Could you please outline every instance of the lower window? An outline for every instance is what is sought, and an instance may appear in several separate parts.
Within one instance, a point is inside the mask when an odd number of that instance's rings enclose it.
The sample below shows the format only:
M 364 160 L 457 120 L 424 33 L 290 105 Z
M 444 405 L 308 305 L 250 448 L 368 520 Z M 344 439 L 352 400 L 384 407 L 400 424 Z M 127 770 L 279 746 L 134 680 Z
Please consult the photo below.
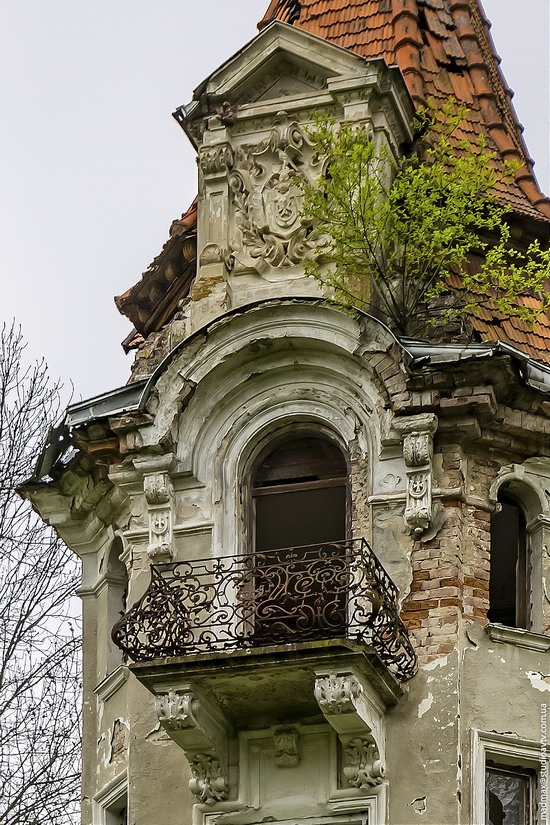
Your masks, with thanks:
M 534 800 L 535 773 L 518 768 L 516 769 L 489 763 L 486 767 L 485 776 L 485 819 L 486 825 L 530 825 L 535 822 L 534 811 Z
M 550 748 L 547 754 L 545 743 L 520 739 L 504 734 L 472 730 L 472 810 L 471 821 L 477 825 L 550 825 L 546 800 L 546 779 L 548 775 Z
M 128 825 L 128 786 L 126 772 L 123 776 L 116 779 L 112 782 L 97 796 L 93 799 L 93 821 L 94 825 Z

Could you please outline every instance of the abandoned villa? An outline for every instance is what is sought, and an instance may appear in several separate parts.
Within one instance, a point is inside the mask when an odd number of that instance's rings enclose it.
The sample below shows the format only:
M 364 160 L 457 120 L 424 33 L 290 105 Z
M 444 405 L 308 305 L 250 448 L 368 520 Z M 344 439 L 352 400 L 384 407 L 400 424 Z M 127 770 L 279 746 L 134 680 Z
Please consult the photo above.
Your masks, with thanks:
M 550 200 L 540 192 L 480 0 L 272 0 L 254 38 L 205 79 L 173 115 L 198 154 L 198 194 L 143 277 L 115 302 L 134 327 L 122 345 L 136 354 L 128 385 L 70 406 L 63 424 L 53 432 L 24 495 L 82 560 L 84 722 L 81 825 L 498 825 L 547 825 L 546 705 L 550 684 L 550 318 L 543 312 L 535 324 L 481 306 L 461 321 L 414 338 L 399 336 L 378 313 L 341 308 L 303 268 L 315 256 L 318 237 L 301 213 L 298 178 L 315 184 L 324 166 L 310 139 L 311 125 L 320 114 L 367 130 L 386 157 L 397 159 L 413 142 L 413 115 L 430 100 L 440 107 L 451 97 L 467 106 L 458 149 L 482 136 L 500 165 L 512 160 L 515 175 L 498 186 L 497 199 L 507 207 L 512 241 L 519 248 L 550 238 Z

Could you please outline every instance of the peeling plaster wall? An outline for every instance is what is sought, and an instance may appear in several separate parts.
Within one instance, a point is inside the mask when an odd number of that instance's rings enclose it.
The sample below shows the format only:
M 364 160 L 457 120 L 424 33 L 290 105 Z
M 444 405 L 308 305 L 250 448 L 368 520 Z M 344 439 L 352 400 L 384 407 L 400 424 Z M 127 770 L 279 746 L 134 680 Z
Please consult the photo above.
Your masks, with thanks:
M 132 674 L 122 676 L 108 633 L 122 578 L 108 575 L 107 558 L 115 540 L 129 577 L 128 606 L 134 604 L 148 588 L 151 563 L 230 556 L 252 550 L 250 472 L 258 455 L 273 439 L 288 433 L 320 433 L 338 443 L 350 462 L 351 534 L 367 538 L 399 591 L 398 600 L 421 666 L 395 705 L 378 700 L 375 728 L 388 766 L 364 791 L 351 790 L 335 731 L 350 718 L 352 699 L 344 697 L 345 719 L 328 722 L 312 700 L 316 674 L 301 666 L 300 679 L 280 678 L 278 717 L 265 711 L 277 686 L 265 670 L 234 676 L 224 710 L 231 725 L 238 717 L 242 730 L 238 736 L 218 720 L 222 736 L 231 739 L 228 782 L 233 799 L 248 793 L 248 811 L 226 817 L 228 825 L 302 816 L 316 823 L 331 793 L 344 793 L 336 812 L 375 798 L 368 825 L 467 823 L 479 825 L 472 817 L 472 744 L 472 729 L 535 741 L 539 735 L 540 707 L 550 690 L 547 654 L 512 643 L 491 641 L 485 630 L 488 602 L 490 518 L 501 483 L 509 484 L 525 503 L 532 554 L 533 629 L 540 633 L 550 628 L 550 451 L 543 396 L 525 388 L 502 356 L 483 363 L 415 366 L 388 330 L 372 318 L 342 313 L 319 299 L 318 284 L 303 278 L 303 260 L 310 252 L 287 176 L 289 168 L 311 180 L 319 171 L 304 129 L 316 108 L 363 125 L 395 154 L 408 135 L 410 107 L 399 73 L 378 62 L 371 64 L 293 28 L 275 25 L 206 81 L 206 94 L 236 104 L 236 113 L 186 123 L 199 144 L 198 275 L 188 301 L 174 321 L 144 344 L 138 375 L 161 364 L 144 410 L 82 424 L 72 433 L 82 452 L 55 482 L 36 487 L 31 496 L 36 507 L 83 560 L 84 666 L 83 825 L 93 825 L 93 801 L 128 771 L 130 825 L 206 825 L 188 784 L 191 774 L 183 749 L 159 727 L 153 696 Z M 304 744 L 304 762 L 296 763 L 292 736 L 281 766 L 273 728 L 292 722 Z M 166 674 L 154 690 L 174 691 L 181 675 Z M 221 665 L 217 687 L 236 668 L 234 652 Z M 287 69 L 271 57 L 284 47 Z M 284 200 L 286 215 L 276 211 Z

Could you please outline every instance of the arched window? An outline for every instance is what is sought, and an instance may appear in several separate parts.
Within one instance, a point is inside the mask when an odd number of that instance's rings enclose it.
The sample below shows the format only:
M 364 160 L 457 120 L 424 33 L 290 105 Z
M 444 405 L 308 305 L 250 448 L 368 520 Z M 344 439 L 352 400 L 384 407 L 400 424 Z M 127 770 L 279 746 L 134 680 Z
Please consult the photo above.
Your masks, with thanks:
M 261 457 L 252 478 L 254 554 L 252 584 L 254 596 L 251 601 L 254 606 L 253 631 L 255 638 L 271 643 L 343 634 L 346 623 L 347 578 L 346 570 L 348 507 L 348 472 L 346 460 L 340 448 L 326 437 L 300 435 L 281 441 Z
M 123 660 L 121 650 L 114 643 L 111 638 L 111 632 L 114 625 L 126 610 L 126 601 L 128 590 L 128 578 L 126 568 L 120 557 L 123 550 L 121 539 L 117 536 L 113 541 L 110 549 L 106 558 L 106 567 L 104 580 L 105 585 L 100 596 L 101 601 L 98 610 L 100 629 L 106 640 L 105 651 L 105 661 L 103 665 L 105 676 L 111 673 L 121 665 Z M 105 621 L 104 631 L 102 626 Z
M 252 480 L 254 535 L 255 550 L 259 552 L 281 548 L 293 547 L 345 540 L 348 534 L 347 500 L 348 496 L 348 474 L 347 463 L 341 449 L 333 442 L 321 437 L 300 435 L 282 442 L 261 459 Z
M 525 514 L 518 501 L 505 489 L 500 489 L 498 496 L 499 510 L 491 516 L 491 542 L 488 621 L 529 630 L 531 625 L 530 570 L 530 563 Z

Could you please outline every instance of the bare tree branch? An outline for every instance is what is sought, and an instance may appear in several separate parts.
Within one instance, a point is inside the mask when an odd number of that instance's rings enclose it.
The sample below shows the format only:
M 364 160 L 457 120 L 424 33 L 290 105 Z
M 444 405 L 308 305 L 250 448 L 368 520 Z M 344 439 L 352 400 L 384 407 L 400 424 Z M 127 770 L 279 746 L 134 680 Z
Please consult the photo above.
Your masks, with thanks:
M 0 776 L 3 782 L 0 797 L 0 825 L 61 825 L 78 822 L 80 774 L 80 633 L 77 607 L 72 599 L 79 578 L 77 559 L 17 494 L 15 487 L 31 475 L 36 455 L 59 411 L 59 386 L 49 381 L 47 367 L 43 362 L 27 365 L 24 358 L 25 345 L 20 330 L 13 324 L 3 326 L 0 335 L 0 627 Z

